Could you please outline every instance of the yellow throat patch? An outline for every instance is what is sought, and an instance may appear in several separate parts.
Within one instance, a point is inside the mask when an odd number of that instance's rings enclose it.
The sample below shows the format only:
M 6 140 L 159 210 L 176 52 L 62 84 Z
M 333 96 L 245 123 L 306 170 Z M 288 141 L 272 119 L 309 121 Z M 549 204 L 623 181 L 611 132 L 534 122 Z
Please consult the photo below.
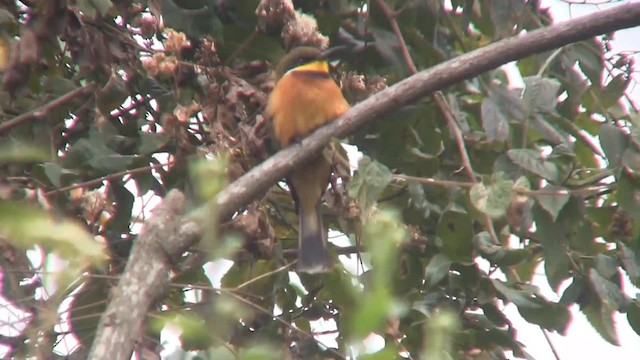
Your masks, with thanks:
M 329 63 L 325 60 L 318 60 L 312 62 L 301 65 L 291 69 L 286 74 L 294 72 L 302 72 L 306 71 L 315 72 L 329 73 Z

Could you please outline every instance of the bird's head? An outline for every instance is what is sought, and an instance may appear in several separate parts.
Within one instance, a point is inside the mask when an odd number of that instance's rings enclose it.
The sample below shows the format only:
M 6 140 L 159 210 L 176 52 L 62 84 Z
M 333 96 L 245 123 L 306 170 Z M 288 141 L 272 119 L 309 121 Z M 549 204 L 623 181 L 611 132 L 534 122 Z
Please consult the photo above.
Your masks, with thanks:
M 279 62 L 275 70 L 276 75 L 278 79 L 282 78 L 286 74 L 293 71 L 306 71 L 320 73 L 329 73 L 329 58 L 334 55 L 343 50 L 343 47 L 335 47 L 324 50 L 322 50 L 312 47 L 296 47 L 284 56 Z

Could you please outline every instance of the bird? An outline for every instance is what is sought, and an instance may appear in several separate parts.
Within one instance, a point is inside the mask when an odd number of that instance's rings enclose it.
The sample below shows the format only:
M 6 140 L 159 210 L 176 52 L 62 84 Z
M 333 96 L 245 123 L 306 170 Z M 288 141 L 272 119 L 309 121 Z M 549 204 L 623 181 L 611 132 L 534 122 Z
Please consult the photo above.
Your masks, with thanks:
M 307 135 L 317 128 L 335 119 L 347 111 L 350 107 L 340 88 L 330 74 L 329 56 L 338 52 L 340 48 L 330 48 L 323 51 L 315 47 L 295 47 L 279 61 L 275 69 L 276 83 L 268 99 L 265 115 L 272 120 L 274 137 L 281 147 L 286 147 Z M 323 228 L 320 210 L 322 197 L 329 183 L 331 172 L 331 163 L 324 155 L 320 154 L 304 164 L 292 170 L 286 180 L 294 201 L 299 221 L 298 258 L 297 271 L 307 273 L 322 273 L 331 271 L 333 265 L 327 249 L 327 234 Z

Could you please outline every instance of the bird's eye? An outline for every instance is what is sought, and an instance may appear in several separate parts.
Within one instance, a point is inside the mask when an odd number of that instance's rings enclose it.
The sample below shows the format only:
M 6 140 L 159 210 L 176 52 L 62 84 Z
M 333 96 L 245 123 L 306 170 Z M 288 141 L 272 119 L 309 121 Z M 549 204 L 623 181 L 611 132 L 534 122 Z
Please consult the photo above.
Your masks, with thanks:
M 313 59 L 305 57 L 304 57 L 297 60 L 297 65 L 303 65 L 309 63 L 313 61 Z

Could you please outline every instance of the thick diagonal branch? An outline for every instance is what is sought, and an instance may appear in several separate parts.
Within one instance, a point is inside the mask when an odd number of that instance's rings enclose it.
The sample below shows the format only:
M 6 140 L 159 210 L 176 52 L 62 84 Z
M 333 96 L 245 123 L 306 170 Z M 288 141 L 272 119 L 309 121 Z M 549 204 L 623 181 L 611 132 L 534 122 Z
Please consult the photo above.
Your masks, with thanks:
M 630 3 L 509 39 L 503 40 L 443 63 L 414 75 L 356 105 L 347 113 L 332 123 L 321 128 L 299 143 L 283 150 L 256 167 L 224 189 L 215 200 L 221 218 L 227 218 L 240 208 L 264 193 L 293 167 L 302 163 L 319 152 L 333 137 L 342 137 L 352 133 L 365 124 L 433 92 L 515 60 L 609 32 L 640 25 L 640 3 Z M 150 265 L 155 261 L 160 263 L 167 260 L 162 255 L 164 250 L 171 258 L 177 256 L 196 241 L 201 222 L 194 221 L 187 217 L 175 228 L 175 232 L 159 231 L 153 227 L 164 226 L 161 221 L 152 220 L 145 225 L 146 240 L 137 242 L 130 257 L 128 266 L 106 312 L 103 314 L 89 359 L 130 359 L 133 347 L 133 340 L 141 336 L 144 315 L 153 300 L 160 296 L 169 282 L 168 265 Z M 141 296 L 150 297 L 145 301 L 133 301 Z M 161 213 L 153 216 L 162 217 Z M 146 269 L 150 272 L 139 271 Z

